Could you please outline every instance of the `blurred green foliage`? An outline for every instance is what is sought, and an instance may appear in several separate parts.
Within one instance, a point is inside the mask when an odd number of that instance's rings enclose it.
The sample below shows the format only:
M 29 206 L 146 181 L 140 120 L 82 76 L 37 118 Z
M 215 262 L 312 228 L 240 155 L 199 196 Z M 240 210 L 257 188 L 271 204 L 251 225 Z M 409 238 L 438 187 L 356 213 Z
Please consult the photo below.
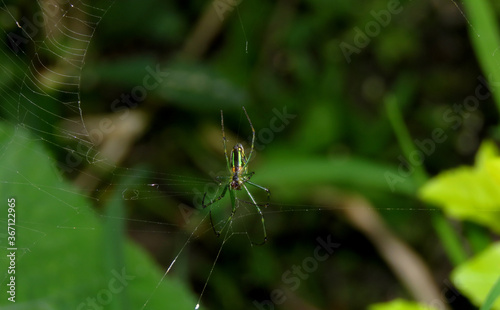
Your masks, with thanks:
M 321 190 L 327 188 L 340 196 L 356 194 L 366 197 L 396 235 L 422 256 L 441 288 L 455 265 L 489 246 L 493 233 L 481 224 L 498 225 L 484 213 L 461 217 L 450 224 L 434 206 L 426 210 L 416 194 L 428 176 L 471 162 L 485 137 L 498 140 L 498 92 L 488 93 L 486 83 L 495 92 L 498 79 L 498 3 L 491 1 L 464 1 L 465 15 L 449 0 L 427 2 L 403 1 L 240 1 L 237 11 L 229 3 L 221 21 L 216 14 L 213 1 L 168 2 L 156 0 L 134 1 L 73 3 L 90 15 L 80 14 L 75 21 L 99 21 L 85 50 L 85 62 L 81 72 L 55 56 L 56 47 L 43 45 L 66 27 L 84 33 L 82 24 L 62 22 L 53 34 L 42 29 L 17 52 L 12 50 L 8 34 L 24 35 L 13 20 L 31 19 L 38 9 L 26 1 L 3 1 L 0 22 L 4 34 L 0 57 L 2 138 L 0 172 L 2 199 L 14 194 L 19 196 L 19 229 L 26 235 L 26 258 L 19 259 L 20 278 L 27 282 L 19 284 L 20 309 L 70 309 L 108 285 L 111 270 L 120 270 L 121 266 L 142 266 L 146 270 L 109 304 L 110 309 L 139 309 L 152 293 L 147 309 L 193 309 L 217 256 L 217 262 L 202 300 L 202 309 L 257 309 L 256 304 L 272 299 L 273 289 L 283 289 L 288 299 L 282 309 L 363 309 L 372 304 L 399 298 L 412 299 L 412 294 L 401 285 L 366 237 L 350 225 L 337 201 L 319 206 Z M 205 214 L 195 211 L 213 176 L 226 169 L 220 127 L 220 109 L 223 113 L 230 147 L 239 140 L 248 148 L 251 132 L 240 106 L 245 105 L 257 133 L 255 158 L 249 165 L 255 183 L 272 189 L 272 204 L 264 213 L 269 241 L 264 247 L 252 247 L 244 235 L 232 236 L 217 255 L 223 241 L 215 237 L 206 221 L 157 289 L 157 283 Z M 65 172 L 54 161 L 65 164 L 69 149 L 78 147 L 79 138 L 65 139 L 68 120 L 114 119 L 114 125 L 133 126 L 126 111 L 145 114 L 145 132 L 131 140 L 121 161 L 101 170 L 100 162 L 86 161 Z M 27 83 L 35 55 L 53 65 L 50 70 L 78 76 L 79 110 L 67 104 L 74 99 L 45 86 L 39 99 Z M 283 273 L 313 255 L 317 238 L 330 236 L 342 246 L 294 289 L 283 281 Z M 423 151 L 414 140 L 427 141 L 438 128 L 447 136 L 418 164 L 408 164 L 412 150 Z M 447 205 L 470 188 L 471 176 L 435 192 Z M 122 98 L 133 93 L 155 71 L 158 85 L 148 90 L 143 99 L 127 104 Z M 487 295 L 488 285 L 466 295 L 477 304 Z M 94 175 L 94 187 L 76 189 L 83 174 Z M 472 309 L 466 298 L 458 295 L 449 308 Z M 479 95 L 483 96 L 472 109 L 467 97 Z M 398 109 L 387 110 L 387 98 L 394 98 Z M 397 14 L 384 14 L 394 2 L 400 9 Z M 355 51 L 347 56 L 340 45 L 347 44 Z M 25 96 L 44 110 L 23 104 Z M 396 176 L 394 187 L 388 183 L 387 175 Z M 31 135 L 13 128 L 31 128 Z M 56 83 L 55 88 L 65 89 L 69 85 Z M 227 199 L 220 207 L 231 208 Z M 476 224 L 473 218 L 488 218 Z M 98 144 L 91 152 L 103 151 Z M 71 47 L 68 31 L 66 47 Z
M 453 271 L 452 278 L 455 285 L 477 305 L 486 305 L 480 309 L 500 309 L 500 300 L 498 300 L 500 283 L 498 280 L 499 278 L 500 271 L 496 262 L 497 262 L 500 257 L 500 247 L 498 243 L 494 243 L 489 248 L 466 263 L 460 266 Z M 491 290 L 493 294 L 488 298 Z
M 475 167 L 463 167 L 444 172 L 426 184 L 420 191 L 420 197 L 424 200 L 443 207 L 448 215 L 463 220 L 470 220 L 486 226 L 496 232 L 500 231 L 500 220 L 498 213 L 500 206 L 500 194 L 498 190 L 500 183 L 500 175 L 498 155 L 498 149 L 490 142 L 486 142 L 479 151 L 477 157 Z
M 383 303 L 371 305 L 368 309 L 371 310 L 425 310 L 425 309 L 429 310 L 433 310 L 436 308 L 423 305 L 414 302 L 410 302 L 398 299 L 387 303 Z
M 80 195 L 77 189 L 62 179 L 55 168 L 55 163 L 45 148 L 24 130 L 17 130 L 3 125 L 0 129 L 0 144 L 4 146 L 0 174 L 9 183 L 4 183 L 0 189 L 0 195 L 6 200 L 15 197 L 15 232 L 17 250 L 15 257 L 15 273 L 6 274 L 6 286 L 10 281 L 10 277 L 14 275 L 16 304 L 8 301 L 5 292 L 0 302 L 2 309 L 83 309 L 106 306 L 111 309 L 139 309 L 150 296 L 152 291 L 160 281 L 162 272 L 144 252 L 139 250 L 137 246 L 124 238 L 122 221 L 112 220 L 123 217 L 119 203 L 123 204 L 123 199 L 112 199 L 105 217 L 101 217 L 92 209 L 91 202 Z M 195 300 L 181 282 L 168 278 L 157 288 L 157 294 L 148 302 L 151 308 L 189 309 Z M 7 271 L 10 261 L 3 256 L 0 265 L 2 271 Z M 2 232 L 7 232 L 7 221 L 1 221 Z

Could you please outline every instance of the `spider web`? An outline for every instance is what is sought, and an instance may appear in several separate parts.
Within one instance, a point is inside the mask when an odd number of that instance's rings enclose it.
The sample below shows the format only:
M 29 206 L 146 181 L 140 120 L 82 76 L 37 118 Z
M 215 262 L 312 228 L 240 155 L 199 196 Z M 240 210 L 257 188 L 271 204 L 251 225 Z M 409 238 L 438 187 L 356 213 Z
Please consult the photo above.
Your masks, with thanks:
M 155 201 L 161 209 L 174 198 L 184 197 L 186 201 L 200 201 L 208 183 L 211 197 L 216 197 L 222 189 L 209 178 L 200 178 L 195 176 L 159 173 L 147 167 L 121 168 L 120 162 L 122 158 L 102 141 L 100 136 L 110 124 L 101 116 L 92 117 L 81 97 L 82 75 L 94 35 L 99 29 L 99 25 L 113 5 L 115 1 L 48 1 L 36 0 L 37 8 L 30 12 L 19 12 L 13 2 L 0 1 L 1 26 L 3 35 L 3 44 L 0 49 L 2 80 L 0 78 L 1 120 L 14 128 L 14 132 L 9 142 L 0 148 L 0 160 L 5 158 L 10 150 L 23 143 L 42 142 L 49 150 L 64 151 L 64 156 L 50 168 L 70 178 L 77 187 L 53 187 L 44 185 L 43 179 L 30 178 L 22 167 L 11 167 L 0 161 L 1 169 L 11 173 L 1 179 L 0 183 L 12 191 L 4 194 L 19 196 L 42 193 L 60 208 L 61 217 L 49 223 L 24 221 L 20 219 L 17 226 L 28 242 L 19 245 L 18 260 L 34 258 L 38 253 L 32 252 L 50 236 L 75 232 L 79 235 L 90 235 L 97 231 L 101 222 L 96 222 L 89 226 L 82 226 L 78 220 L 90 215 L 110 224 L 111 231 L 121 231 L 119 226 L 128 225 L 142 235 L 161 234 L 173 239 L 170 252 L 171 260 L 162 264 L 168 267 L 156 273 L 156 280 L 144 291 L 140 291 L 141 309 L 155 309 L 155 301 L 162 298 L 162 286 L 168 287 L 167 278 L 171 271 L 185 256 L 191 245 L 204 235 L 214 238 L 207 212 L 196 211 L 186 204 L 177 204 L 173 222 L 149 220 L 147 215 L 143 218 L 131 218 L 124 214 L 96 210 L 95 206 L 105 201 L 126 201 L 139 208 L 143 201 Z M 242 200 L 235 216 L 235 225 L 228 223 L 221 238 L 215 245 L 216 250 L 214 261 L 210 263 L 207 276 L 211 275 L 224 247 L 234 237 L 249 238 L 247 231 L 236 226 L 237 222 L 253 215 L 247 203 Z M 266 211 L 267 216 L 273 213 L 321 211 L 321 206 L 286 206 L 275 204 L 275 211 Z M 145 121 L 142 115 L 128 109 L 127 125 L 138 123 L 139 128 L 124 135 L 139 135 L 143 133 L 141 126 Z M 100 280 L 92 283 L 92 289 L 86 291 L 78 300 L 85 300 L 89 294 L 97 295 L 110 279 L 109 273 Z M 67 203 L 61 191 L 72 197 L 83 197 L 87 202 L 83 205 Z M 194 298 L 190 308 L 199 308 L 201 296 L 207 286 L 208 280 L 203 282 L 199 298 Z M 77 307 L 72 301 L 66 301 L 65 306 Z M 119 126 L 119 119 L 112 119 L 110 123 Z M 40 156 L 49 156 L 41 150 L 36 149 Z M 8 275 L 4 274 L 2 284 L 7 283 Z M 23 134 L 24 130 L 30 131 L 30 137 Z M 29 146 L 20 146 L 26 150 L 33 151 Z M 19 212 L 25 212 L 35 212 L 34 208 Z M 3 227 L 0 238 L 5 238 Z M 2 128 L 2 134 L 9 131 Z M 156 69 L 151 66 L 148 72 Z
M 81 78 L 91 40 L 100 23 L 114 1 L 99 1 L 93 3 L 78 1 L 36 1 L 37 7 L 31 12 L 22 12 L 12 3 L 5 1 L 0 2 L 0 14 L 2 22 L 1 70 L 2 78 L 0 91 L 2 119 L 3 123 L 13 125 L 14 132 L 3 126 L 2 134 L 12 136 L 2 148 L 0 156 L 4 161 L 1 169 L 9 174 L 2 177 L 3 194 L 16 198 L 18 211 L 17 232 L 18 237 L 17 268 L 18 277 L 27 281 L 30 262 L 43 258 L 43 248 L 49 238 L 56 242 L 57 236 L 66 234 L 70 230 L 75 230 L 77 235 L 91 236 L 101 227 L 96 222 L 86 227 L 78 224 L 89 215 L 108 220 L 129 221 L 125 217 L 107 216 L 95 211 L 93 205 L 104 195 L 120 195 L 113 199 L 138 200 L 138 191 L 133 183 L 128 185 L 135 189 L 122 188 L 118 191 L 111 180 L 102 195 L 98 187 L 102 180 L 92 170 L 110 171 L 114 178 L 119 179 L 123 174 L 116 164 L 99 151 L 84 118 L 85 113 L 80 96 Z M 23 152 L 32 152 L 41 156 L 40 165 L 49 158 L 45 151 L 32 146 L 32 142 L 41 143 L 58 152 L 63 149 L 66 156 L 56 164 L 52 160 L 49 173 L 75 174 L 74 182 L 81 190 L 61 185 L 55 187 L 31 176 L 29 170 L 24 168 L 30 163 L 23 163 L 19 166 L 7 166 L 9 152 L 18 147 Z M 63 309 L 78 306 L 78 301 L 85 303 L 85 298 L 97 294 L 110 278 L 109 276 L 89 282 L 86 292 L 79 295 L 80 299 L 71 300 L 59 297 L 51 300 L 51 289 L 34 288 L 30 294 L 18 283 L 17 292 L 20 307 L 36 308 L 47 304 Z M 31 206 L 25 205 L 31 195 L 41 197 L 60 209 L 60 218 L 46 222 L 30 222 L 28 214 L 36 213 L 37 208 L 46 208 L 46 213 L 51 211 L 45 204 L 33 202 Z M 150 189 L 147 197 L 151 199 L 155 188 L 163 187 L 165 182 L 195 182 L 181 176 L 162 177 L 157 184 L 140 183 Z M 39 292 L 40 302 L 30 302 L 24 297 Z M 2 268 L 2 284 L 6 284 L 10 281 L 6 268 Z M 84 205 L 72 204 L 82 196 Z M 2 240 L 7 239 L 6 230 L 2 225 Z M 111 272 L 119 273 L 120 263 Z M 2 254 L 2 267 L 8 262 Z M 39 167 L 39 171 L 47 171 L 46 167 Z M 68 288 L 59 287 L 62 293 Z M 2 298 L 1 304 L 5 304 L 6 298 Z M 30 280 L 36 282 L 32 275 Z M 69 249 L 66 254 L 72 255 Z M 141 173 L 138 169 L 134 174 Z
M 114 1 L 38 1 L 32 12 L 21 12 L 13 2 L 1 1 L 0 6 L 3 40 L 0 65 L 3 76 L 0 83 L 1 121 L 9 125 L 1 130 L 9 142 L 2 146 L 0 156 L 4 161 L 0 166 L 5 175 L 1 178 L 5 197 L 15 197 L 18 202 L 18 216 L 17 227 L 19 238 L 17 257 L 19 279 L 26 277 L 27 265 L 40 258 L 42 247 L 51 239 L 68 233 L 82 238 L 92 236 L 109 224 L 111 235 L 123 233 L 125 224 L 140 235 L 166 234 L 175 243 L 170 252 L 174 258 L 167 264 L 168 269 L 156 273 L 156 279 L 139 291 L 142 309 L 154 309 L 170 284 L 165 278 L 184 251 L 201 235 L 213 235 L 206 212 L 198 211 L 183 203 L 173 208 L 175 224 L 144 218 L 130 218 L 125 214 L 96 210 L 96 206 L 112 205 L 116 202 L 140 205 L 144 201 L 156 201 L 160 210 L 175 197 L 184 197 L 199 207 L 202 193 L 210 184 L 212 191 L 208 194 L 216 195 L 220 188 L 212 179 L 161 173 L 144 168 L 121 168 L 118 164 L 122 158 L 116 148 L 108 149 L 102 135 L 109 123 L 119 128 L 111 131 L 117 133 L 120 129 L 132 127 L 125 135 L 141 134 L 141 130 L 133 132 L 133 122 L 144 124 L 143 115 L 131 110 L 111 120 L 102 116 L 92 117 L 81 97 L 82 75 L 93 37 L 106 14 L 112 7 Z M 31 176 L 30 171 L 38 169 L 26 164 L 11 165 L 10 153 L 13 149 L 20 153 L 35 153 L 40 159 L 41 173 L 57 174 L 69 178 L 76 187 L 46 184 L 44 179 Z M 77 293 L 77 300 L 85 304 L 90 296 L 103 297 L 98 294 L 122 267 L 136 268 L 122 262 L 115 262 L 102 267 L 107 275 L 89 283 L 86 291 Z M 25 197 L 33 195 L 47 200 L 59 214 L 57 220 L 40 221 L 40 217 L 26 217 L 23 221 L 23 212 L 36 213 L 36 200 L 29 208 Z M 33 303 L 22 299 L 28 290 L 19 284 L 17 293 L 22 305 L 32 306 L 51 305 L 64 308 L 79 306 L 75 301 L 57 297 Z M 232 222 L 227 224 L 222 237 L 217 246 L 217 259 L 224 246 L 233 236 L 246 233 L 234 230 Z M 145 69 L 155 78 L 162 74 L 151 67 Z M 62 154 L 55 163 L 47 151 Z M 2 284 L 8 284 L 9 274 L 3 273 Z M 247 217 L 248 213 L 240 212 L 233 219 Z M 89 217 L 98 218 L 102 222 L 84 221 Z M 214 269 L 216 259 L 208 270 L 210 275 Z M 5 230 L 2 226 L 1 239 L 6 239 Z M 141 278 L 133 269 L 131 277 Z M 2 266 L 9 262 L 2 256 Z M 177 307 L 174 302 L 172 307 L 185 308 L 185 304 Z M 43 145 L 46 149 L 40 149 L 35 145 Z M 201 294 L 196 305 L 200 306 Z M 191 309 L 196 306 L 193 298 Z M 115 267 L 109 275 L 109 267 Z M 37 207 L 46 208 L 43 203 Z M 204 292 L 208 279 L 203 286 Z

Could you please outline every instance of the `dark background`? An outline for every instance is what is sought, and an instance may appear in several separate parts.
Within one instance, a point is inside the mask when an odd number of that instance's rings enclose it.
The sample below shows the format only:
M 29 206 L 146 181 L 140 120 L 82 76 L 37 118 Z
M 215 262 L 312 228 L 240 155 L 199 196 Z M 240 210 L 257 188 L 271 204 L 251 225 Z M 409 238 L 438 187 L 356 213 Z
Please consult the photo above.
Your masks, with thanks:
M 98 152 L 109 160 L 109 165 L 83 160 L 76 169 L 59 169 L 64 178 L 80 188 L 101 220 L 105 220 L 107 202 L 121 192 L 123 217 L 117 225 L 160 265 L 156 277 L 164 272 L 196 226 L 201 232 L 183 253 L 168 276 L 180 281 L 194 306 L 217 256 L 217 261 L 202 300 L 202 309 L 257 309 L 253 301 L 270 300 L 271 290 L 282 289 L 286 300 L 280 309 L 363 309 L 371 304 L 401 298 L 413 300 L 418 294 L 403 283 L 382 252 L 391 257 L 393 248 L 381 246 L 386 239 L 376 232 L 386 231 L 421 257 L 439 291 L 450 287 L 449 274 L 455 265 L 437 232 L 435 217 L 443 218 L 440 209 L 420 203 L 415 194 L 421 184 L 407 164 L 387 112 L 388 101 L 394 98 L 412 138 L 428 142 L 437 127 L 446 133 L 445 141 L 437 142 L 416 169 L 423 169 L 430 175 L 461 165 L 473 163 L 475 153 L 484 137 L 498 137 L 496 105 L 490 95 L 474 109 L 464 109 L 464 100 L 475 93 L 484 78 L 470 38 L 471 24 L 451 0 L 415 1 L 276 1 L 244 0 L 235 8 L 230 1 L 193 1 L 179 2 L 122 0 L 112 3 L 93 3 L 84 11 L 96 13 L 99 19 L 75 13 L 79 21 L 99 21 L 87 44 L 81 70 L 67 69 L 80 77 L 78 91 L 81 110 L 67 109 L 64 103 L 72 101 L 71 94 L 56 93 L 45 104 L 56 114 L 21 119 L 10 112 L 17 103 L 23 105 L 15 83 L 5 89 L 13 95 L 13 107 L 5 105 L 1 118 L 15 124 L 29 124 L 57 162 L 68 165 L 66 144 L 74 148 L 81 139 L 62 140 L 57 133 L 71 128 L 67 121 L 81 116 L 89 131 L 106 118 L 116 127 L 102 141 L 93 136 L 91 153 Z M 209 188 L 208 198 L 215 197 L 213 176 L 226 173 L 219 112 L 223 109 L 228 148 L 241 141 L 249 154 L 251 130 L 241 106 L 245 107 L 257 133 L 254 154 L 248 168 L 255 172 L 252 181 L 271 190 L 271 204 L 264 211 L 268 241 L 264 246 L 251 246 L 248 237 L 262 240 L 260 218 L 251 204 L 240 202 L 231 238 L 215 237 L 207 218 L 198 217 L 202 195 Z M 43 63 L 66 68 L 70 66 L 42 48 L 49 37 L 47 28 L 36 35 L 16 53 L 6 37 L 4 47 L 4 67 L 17 67 L 14 76 L 23 77 L 37 51 Z M 302 279 L 297 287 L 283 280 L 283 274 L 313 257 L 320 237 L 341 245 Z M 38 12 L 28 1 L 3 5 L 17 20 Z M 457 235 L 472 230 L 487 241 L 490 233 L 475 224 L 447 221 Z M 231 207 L 229 195 L 218 204 L 217 222 L 225 218 Z M 4 34 L 19 32 L 9 14 L 3 14 Z M 466 252 L 471 255 L 484 247 L 484 243 L 471 244 L 465 237 L 460 239 Z M 448 305 L 453 309 L 473 309 L 463 296 Z M 144 93 L 144 79 L 153 70 L 161 73 L 147 82 L 156 84 Z M 62 21 L 69 29 L 88 34 L 82 24 Z M 401 178 L 393 188 L 387 181 L 387 173 Z M 265 195 L 251 188 L 258 202 L 265 203 Z M 372 220 L 356 221 L 356 209 Z M 133 185 L 121 190 L 128 177 L 134 178 Z M 499 3 L 489 1 L 498 16 Z M 248 202 L 246 195 L 239 191 L 238 197 Z M 145 284 L 145 292 L 155 288 Z M 346 57 L 345 48 L 354 51 Z M 406 271 L 414 270 L 410 261 Z

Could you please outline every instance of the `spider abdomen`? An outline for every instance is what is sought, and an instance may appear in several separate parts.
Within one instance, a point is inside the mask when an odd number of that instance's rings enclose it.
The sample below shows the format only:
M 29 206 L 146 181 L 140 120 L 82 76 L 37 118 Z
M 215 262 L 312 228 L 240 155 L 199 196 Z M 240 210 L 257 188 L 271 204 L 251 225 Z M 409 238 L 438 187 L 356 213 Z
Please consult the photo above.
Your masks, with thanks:
M 231 189 L 238 190 L 242 189 L 242 185 L 245 181 L 242 176 L 247 172 L 246 162 L 247 162 L 244 149 L 241 143 L 236 144 L 231 152 L 231 171 L 233 175 L 230 185 Z

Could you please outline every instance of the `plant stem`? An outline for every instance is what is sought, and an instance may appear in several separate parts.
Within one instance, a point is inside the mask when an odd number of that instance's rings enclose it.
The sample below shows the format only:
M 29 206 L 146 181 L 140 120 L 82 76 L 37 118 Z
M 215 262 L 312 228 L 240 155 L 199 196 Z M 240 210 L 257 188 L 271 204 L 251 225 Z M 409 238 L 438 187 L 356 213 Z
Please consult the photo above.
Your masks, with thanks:
M 500 114 L 500 93 L 495 90 L 499 90 L 500 72 L 499 68 L 500 64 L 500 41 L 499 26 L 496 20 L 495 11 L 489 1 L 483 0 L 464 0 L 463 4 L 467 12 L 467 16 L 464 15 L 470 27 L 469 31 L 472 45 L 483 72 L 486 76 L 489 83 L 489 87 Z
M 434 212 L 432 214 L 432 222 L 437 234 L 441 241 L 448 256 L 452 263 L 456 266 L 466 260 L 467 256 L 461 244 L 458 236 L 449 223 L 445 218 L 442 213 Z M 412 140 L 409 132 L 405 124 L 395 96 L 389 95 L 385 100 L 386 113 L 392 126 L 405 157 L 408 161 L 412 153 L 421 152 L 417 150 Z M 418 187 L 421 187 L 429 178 L 422 164 L 418 165 L 414 165 L 414 177 Z

